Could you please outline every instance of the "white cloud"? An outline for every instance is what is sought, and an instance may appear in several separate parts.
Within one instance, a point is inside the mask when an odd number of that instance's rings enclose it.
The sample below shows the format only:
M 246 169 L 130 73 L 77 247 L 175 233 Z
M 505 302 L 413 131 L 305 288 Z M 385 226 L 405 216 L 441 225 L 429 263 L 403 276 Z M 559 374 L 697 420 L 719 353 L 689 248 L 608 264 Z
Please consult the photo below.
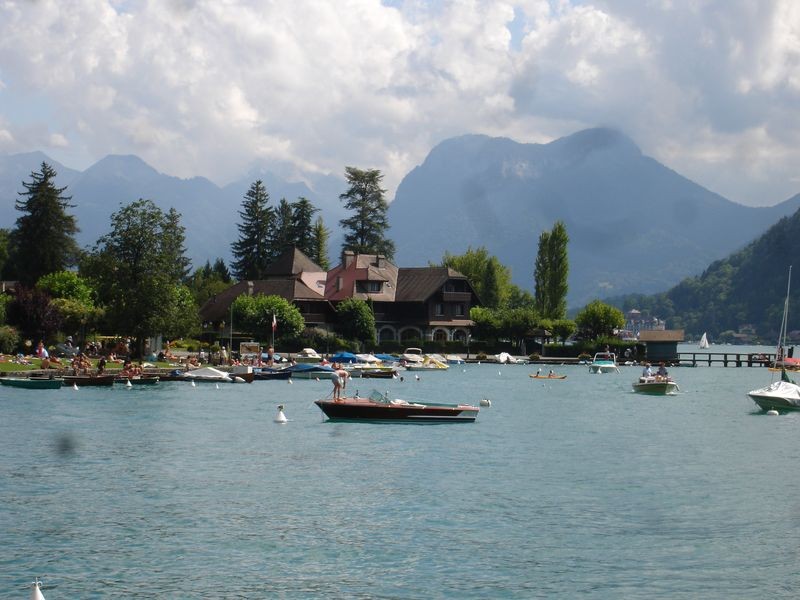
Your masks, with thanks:
M 40 1 L 5 0 L 0 3 L 0 117 L 3 121 L 0 147 L 25 151 L 50 146 L 97 159 L 110 152 L 137 153 L 161 171 L 183 176 L 202 174 L 221 181 L 241 175 L 255 160 L 288 161 L 307 171 L 342 173 L 345 165 L 382 168 L 390 191 L 436 142 L 455 134 L 477 132 L 541 142 L 594 125 L 616 126 L 631 136 L 648 154 L 734 200 L 772 204 L 795 192 L 794 168 L 800 158 L 796 106 L 800 89 L 800 8 L 791 0 L 678 3 L 667 0 L 599 0 L 572 4 L 566 0 L 408 0 L 387 6 L 376 0 L 301 0 L 275 3 L 258 0 L 107 0 Z M 44 100 L 38 123 L 24 103 L 33 95 Z

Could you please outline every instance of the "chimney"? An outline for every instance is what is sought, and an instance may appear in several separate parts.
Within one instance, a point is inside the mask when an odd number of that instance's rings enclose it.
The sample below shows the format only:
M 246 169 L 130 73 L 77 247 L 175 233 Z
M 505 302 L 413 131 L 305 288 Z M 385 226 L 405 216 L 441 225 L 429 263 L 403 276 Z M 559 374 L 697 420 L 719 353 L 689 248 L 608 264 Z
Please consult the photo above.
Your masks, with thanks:
M 355 257 L 355 253 L 352 251 L 347 250 L 343 254 L 343 259 L 344 267 L 346 268 L 350 266 L 353 262 Z

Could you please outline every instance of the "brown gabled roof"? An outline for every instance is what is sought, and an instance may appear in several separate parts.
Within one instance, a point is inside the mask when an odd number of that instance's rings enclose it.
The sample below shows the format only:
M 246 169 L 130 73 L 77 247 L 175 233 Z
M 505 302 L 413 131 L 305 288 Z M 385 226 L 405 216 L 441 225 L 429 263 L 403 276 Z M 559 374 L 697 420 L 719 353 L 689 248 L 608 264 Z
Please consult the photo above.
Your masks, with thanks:
M 265 273 L 266 277 L 288 277 L 295 276 L 303 272 L 324 272 L 324 270 L 301 251 L 294 246 L 284 252 L 266 268 Z
M 229 316 L 231 303 L 240 295 L 249 293 L 249 283 L 252 283 L 252 295 L 277 295 L 289 301 L 298 300 L 310 300 L 325 301 L 324 296 L 310 288 L 300 280 L 288 279 L 269 279 L 267 280 L 241 281 L 208 300 L 200 310 L 201 320 L 210 322 L 227 320 Z
M 442 288 L 446 281 L 450 279 L 467 279 L 464 275 L 447 267 L 421 267 L 417 268 L 399 268 L 398 274 L 397 291 L 395 298 L 396 301 L 414 302 L 425 301 Z
M 642 330 L 639 334 L 639 341 L 646 342 L 684 342 L 684 329 L 678 330 Z

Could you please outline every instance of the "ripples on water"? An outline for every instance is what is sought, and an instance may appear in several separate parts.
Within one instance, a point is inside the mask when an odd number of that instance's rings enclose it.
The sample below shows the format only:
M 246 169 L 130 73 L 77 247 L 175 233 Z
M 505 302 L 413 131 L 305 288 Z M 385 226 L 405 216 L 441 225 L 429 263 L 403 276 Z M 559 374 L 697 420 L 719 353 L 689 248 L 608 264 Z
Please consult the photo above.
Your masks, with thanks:
M 100 597 L 145 598 L 177 596 L 215 598 L 518 598 L 583 596 L 597 598 L 795 598 L 800 542 L 799 414 L 766 418 L 744 394 L 769 380 L 766 369 L 703 368 L 672 370 L 684 392 L 669 398 L 638 396 L 629 390 L 640 369 L 629 367 L 620 375 L 588 375 L 586 367 L 561 367 L 568 380 L 549 382 L 529 379 L 530 366 L 471 365 L 404 381 L 351 381 L 366 394 L 373 386 L 409 400 L 492 401 L 474 424 L 405 425 L 325 422 L 312 400 L 330 393 L 328 381 L 267 382 L 214 388 L 165 382 L 156 389 L 90 389 L 35 392 L 2 388 L 0 411 L 0 598 L 27 598 L 29 581 L 42 576 L 47 600 Z M 277 403 L 284 403 L 289 424 L 273 424 Z

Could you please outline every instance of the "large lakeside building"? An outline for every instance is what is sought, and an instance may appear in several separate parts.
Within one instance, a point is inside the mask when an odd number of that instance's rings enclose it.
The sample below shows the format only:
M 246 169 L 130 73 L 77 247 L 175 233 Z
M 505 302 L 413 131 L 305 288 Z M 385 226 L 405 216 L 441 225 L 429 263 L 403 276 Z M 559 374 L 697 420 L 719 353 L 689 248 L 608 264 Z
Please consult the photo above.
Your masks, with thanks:
M 346 298 L 363 299 L 371 304 L 375 316 L 377 341 L 433 340 L 438 341 L 466 341 L 473 323 L 469 318 L 470 309 L 481 304 L 466 275 L 445 267 L 427 267 L 405 268 L 397 266 L 383 256 L 345 252 L 339 265 L 326 272 L 297 248 L 289 249 L 268 267 L 265 279 L 239 282 L 208 300 L 199 311 L 202 321 L 215 329 L 230 329 L 231 304 L 241 295 L 277 295 L 291 302 L 298 308 L 308 327 L 331 330 L 336 320 L 335 305 Z

